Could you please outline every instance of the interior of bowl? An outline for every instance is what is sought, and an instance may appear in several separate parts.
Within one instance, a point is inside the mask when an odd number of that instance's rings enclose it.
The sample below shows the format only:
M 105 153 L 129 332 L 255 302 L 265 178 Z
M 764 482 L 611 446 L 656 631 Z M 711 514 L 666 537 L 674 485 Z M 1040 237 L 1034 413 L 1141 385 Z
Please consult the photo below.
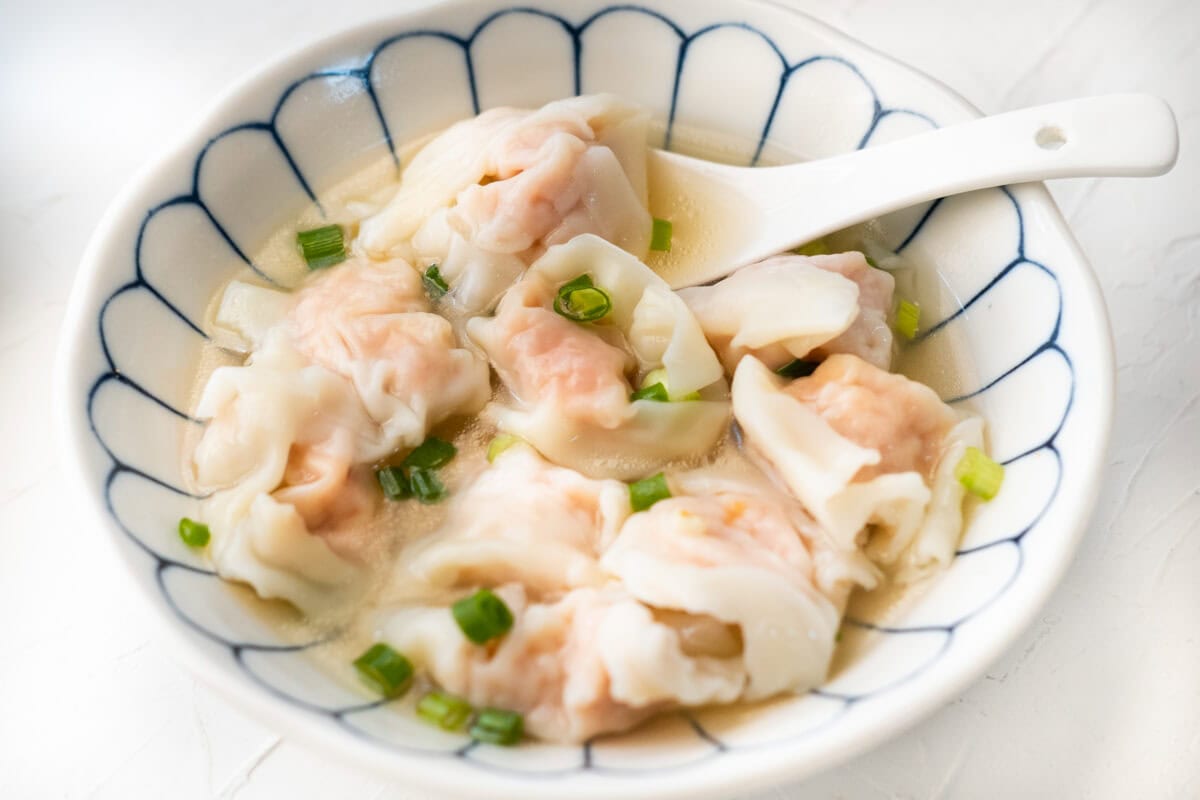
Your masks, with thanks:
M 922 374 L 951 403 L 970 403 L 987 418 L 991 450 L 1008 470 L 997 500 L 974 509 L 956 561 L 918 601 L 885 618 L 851 614 L 845 629 L 859 647 L 819 690 L 758 706 L 668 715 L 630 734 L 572 746 L 533 743 L 513 750 L 481 746 L 414 721 L 405 700 L 384 704 L 313 666 L 318 642 L 296 641 L 247 610 L 247 601 L 182 544 L 173 527 L 199 503 L 181 477 L 192 387 L 206 306 L 219 286 L 253 257 L 268 235 L 353 171 L 373 162 L 400 168 L 399 146 L 487 108 L 506 104 L 530 107 L 577 93 L 612 92 L 648 107 L 661 122 L 661 145 L 678 145 L 690 129 L 717 132 L 727 159 L 747 164 L 852 151 L 964 119 L 972 112 L 947 90 L 799 15 L 756 3 L 696 3 L 679 0 L 613 7 L 597 0 L 576 0 L 532 10 L 491 3 L 454 3 L 347 33 L 279 63 L 228 97 L 199 131 L 121 203 L 88 258 L 86 283 L 77 291 L 61 395 L 77 456 L 131 567 L 208 675 L 323 740 L 377 765 L 413 768 L 412 756 L 455 760 L 451 776 L 423 779 L 470 794 L 478 777 L 521 785 L 528 796 L 561 796 L 564 779 L 579 793 L 601 796 L 628 788 L 686 796 L 804 773 L 869 745 L 919 718 L 975 676 L 1030 617 L 1065 566 L 1087 507 L 1107 430 L 1111 369 L 1105 321 L 1086 267 L 1040 187 L 989 190 L 905 210 L 878 221 L 887 244 L 939 279 L 923 282 L 922 306 L 940 310 L 914 344 Z

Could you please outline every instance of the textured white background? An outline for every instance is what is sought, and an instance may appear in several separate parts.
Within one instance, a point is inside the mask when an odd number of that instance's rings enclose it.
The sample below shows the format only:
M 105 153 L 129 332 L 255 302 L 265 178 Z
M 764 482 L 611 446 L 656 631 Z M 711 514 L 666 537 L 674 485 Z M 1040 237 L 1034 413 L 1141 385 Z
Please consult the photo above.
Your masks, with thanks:
M 1156 92 L 1173 103 L 1182 127 L 1182 153 L 1174 174 L 1154 180 L 1079 180 L 1051 186 L 1102 280 L 1116 331 L 1120 392 L 1107 476 L 1089 533 L 1067 578 L 1030 631 L 963 696 L 893 742 L 814 780 L 754 798 L 1200 797 L 1200 330 L 1200 4 L 1193 0 L 801 0 L 793 3 L 946 82 L 990 113 L 1088 93 L 1133 90 Z M 192 680 L 166 653 L 107 546 L 59 476 L 51 443 L 49 374 L 64 304 L 85 241 L 114 194 L 149 157 L 196 118 L 228 84 L 264 60 L 337 28 L 407 5 L 401 0 L 162 2 L 158 0 L 0 0 L 0 798 L 326 798 L 409 800 L 417 795 L 342 767 L 265 729 Z

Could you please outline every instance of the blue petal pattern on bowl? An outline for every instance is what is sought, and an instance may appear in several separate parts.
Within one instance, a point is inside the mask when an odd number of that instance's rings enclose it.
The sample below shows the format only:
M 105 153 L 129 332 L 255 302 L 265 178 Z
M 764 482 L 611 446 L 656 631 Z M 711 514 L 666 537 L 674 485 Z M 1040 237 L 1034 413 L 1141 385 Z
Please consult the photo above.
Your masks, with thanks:
M 234 124 L 208 141 L 195 157 L 188 185 L 148 210 L 130 252 L 130 280 L 105 299 L 96 322 L 102 360 L 86 401 L 91 432 L 111 463 L 103 491 L 107 508 L 120 529 L 148 555 L 164 600 L 184 623 L 224 650 L 263 689 L 353 732 L 401 750 L 436 754 L 527 777 L 549 777 L 582 770 L 631 775 L 683 767 L 740 750 L 781 746 L 826 730 L 851 708 L 883 696 L 933 664 L 955 646 L 955 636 L 1008 590 L 1023 569 L 1026 541 L 1056 500 L 1064 468 L 1056 441 L 1072 410 L 1075 376 L 1071 357 L 1059 341 L 1064 297 L 1053 269 L 1028 257 L 1022 203 L 1006 188 L 988 193 L 1012 215 L 1012 234 L 949 277 L 962 305 L 921 334 L 916 347 L 936 347 L 945 337 L 970 339 L 981 382 L 950 400 L 975 402 L 990 420 L 993 446 L 1008 468 L 1006 491 L 1037 492 L 1039 509 L 1018 519 L 999 502 L 980 510 L 951 569 L 899 627 L 847 620 L 877 635 L 894 668 L 883 675 L 851 665 L 821 689 L 760 713 L 786 717 L 786 725 L 745 724 L 736 708 L 667 715 L 649 730 L 572 747 L 531 744 L 531 754 L 502 755 L 391 712 L 412 699 L 387 704 L 357 699 L 354 690 L 292 679 L 297 660 L 321 642 L 290 642 L 240 611 L 228 587 L 172 534 L 173 521 L 194 510 L 199 499 L 180 483 L 182 427 L 203 424 L 188 415 L 189 375 L 206 337 L 199 324 L 204 303 L 230 274 L 230 262 L 240 262 L 271 280 L 249 257 L 257 238 L 311 201 L 320 207 L 320 187 L 389 152 L 400 167 L 393 145 L 497 104 L 537 105 L 570 93 L 614 90 L 663 114 L 667 146 L 677 125 L 704 126 L 748 137 L 747 164 L 772 155 L 774 131 L 789 130 L 789 147 L 812 157 L 833 154 L 821 141 L 806 142 L 802 131 L 817 123 L 835 128 L 843 151 L 897 138 L 936 124 L 920 110 L 887 107 L 857 65 L 840 56 L 815 53 L 790 61 L 767 33 L 740 22 L 709 25 L 689 32 L 659 11 L 627 4 L 607 8 L 577 23 L 545 10 L 516 8 L 488 15 L 468 37 L 437 30 L 404 31 L 383 40 L 357 65 L 334 67 L 295 79 L 263 117 Z M 695 96 L 731 76 L 718 55 L 722 36 L 753 40 L 756 54 L 737 73 L 756 76 L 744 103 L 754 114 L 709 119 Z M 950 199 L 891 215 L 892 246 L 917 252 L 928 237 L 954 237 L 962 200 Z M 561 37 L 562 47 L 533 68 L 534 83 L 507 80 L 511 63 L 496 54 L 518 35 Z M 1033 304 L 1024 341 L 990 342 L 971 328 L 985 329 L 988 304 L 1018 302 Z M 619 49 L 632 26 L 653 43 L 624 77 L 619 66 L 591 72 L 588 65 Z M 411 74 L 422 69 L 461 76 L 461 92 L 419 97 Z M 836 118 L 807 102 L 809 81 L 838 84 L 842 107 Z M 130 326 L 157 316 L 171 320 L 153 328 L 171 339 L 171 363 Z M 639 749 L 638 737 L 656 736 L 671 730 L 673 748 Z M 248 202 L 275 215 L 248 220 L 229 211 Z M 1038 420 L 1031 438 L 1028 420 L 1010 430 L 1005 417 L 1028 409 Z M 149 453 L 134 446 L 150 427 L 163 448 Z M 296 134 L 318 122 L 333 133 L 315 141 Z M 941 590 L 961 597 L 968 586 L 974 602 L 939 603 Z M 182 254 L 170 246 L 180 236 L 205 243 Z

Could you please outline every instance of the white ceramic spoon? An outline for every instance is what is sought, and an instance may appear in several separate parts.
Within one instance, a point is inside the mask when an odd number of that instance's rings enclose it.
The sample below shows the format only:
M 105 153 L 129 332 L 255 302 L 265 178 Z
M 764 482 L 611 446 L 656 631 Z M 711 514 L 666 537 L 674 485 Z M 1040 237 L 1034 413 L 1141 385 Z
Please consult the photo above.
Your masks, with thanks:
M 672 252 L 653 254 L 651 264 L 674 288 L 710 282 L 752 262 L 814 240 L 829 233 L 914 204 L 977 189 L 1053 178 L 1160 175 L 1174 164 L 1178 146 L 1177 122 L 1164 101 L 1145 94 L 1115 94 L 1038 106 L 966 122 L 840 156 L 777 167 L 735 167 L 654 150 L 649 164 L 651 212 L 674 223 Z

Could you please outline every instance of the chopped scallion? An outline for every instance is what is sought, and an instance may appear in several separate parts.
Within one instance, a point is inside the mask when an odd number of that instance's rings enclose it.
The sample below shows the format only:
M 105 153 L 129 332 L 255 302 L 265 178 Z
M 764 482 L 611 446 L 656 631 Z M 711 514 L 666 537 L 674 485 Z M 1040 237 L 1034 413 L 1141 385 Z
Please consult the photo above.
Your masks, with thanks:
M 660 382 L 657 382 L 641 388 L 632 393 L 630 399 L 631 401 L 644 400 L 648 400 L 658 402 L 669 402 L 669 396 L 664 384 Z
M 642 511 L 651 507 L 660 500 L 670 498 L 671 494 L 664 475 L 661 472 L 651 477 L 633 482 L 629 485 L 631 506 L 634 512 Z
M 918 304 L 902 299 L 898 302 L 895 318 L 895 330 L 907 339 L 914 339 L 919 329 L 920 317 L 920 308 Z
M 211 537 L 209 527 L 205 524 L 197 522 L 185 517 L 180 519 L 178 526 L 178 533 L 183 542 L 190 547 L 199 548 L 207 545 Z
M 864 258 L 868 265 L 873 268 L 880 269 L 878 263 L 870 256 L 864 254 Z
M 564 298 L 561 307 L 567 312 L 567 315 L 578 321 L 593 321 L 601 318 L 606 315 L 611 308 L 611 301 L 607 293 L 597 288 L 575 290 Z
M 517 744 L 523 736 L 523 717 L 519 713 L 500 709 L 486 708 L 479 713 L 469 731 L 471 738 L 480 742 L 505 746 L 509 746 Z
M 423 697 L 416 706 L 416 711 L 419 716 L 429 722 L 447 731 L 455 731 L 461 729 L 470 717 L 473 709 L 469 703 L 460 697 L 439 691 L 433 691 Z
M 824 239 L 818 239 L 800 246 L 792 250 L 794 254 L 806 256 L 827 255 L 831 252 L 829 247 Z
M 322 227 L 297 233 L 297 244 L 310 270 L 314 270 L 334 265 L 346 259 L 343 229 L 337 225 L 328 225 Z
M 969 446 L 955 468 L 954 475 L 967 490 L 985 500 L 992 500 L 999 491 L 1004 477 L 1004 466 L 989 458 L 981 449 Z
M 523 442 L 521 438 L 509 433 L 500 433 L 488 444 L 487 457 L 489 463 L 493 462 L 503 453 L 516 444 Z
M 467 638 L 475 644 L 484 644 L 506 633 L 513 625 L 513 616 L 504 601 L 488 589 L 482 588 L 472 595 L 454 603 L 451 610 L 457 624 Z
M 455 445 L 436 437 L 430 436 L 404 459 L 404 466 L 412 468 L 434 469 L 442 466 L 452 460 L 457 451 Z
M 641 380 L 641 388 L 631 395 L 631 401 L 645 399 L 662 402 L 692 401 L 702 399 L 698 391 L 691 392 L 681 397 L 675 397 L 671 395 L 670 386 L 668 380 L 668 371 L 664 368 L 658 368 L 647 373 Z
M 413 467 L 409 473 L 409 482 L 412 493 L 421 504 L 434 504 L 444 499 L 447 493 L 446 488 L 434 471 L 421 467 Z
M 582 288 L 591 288 L 595 285 L 590 274 L 585 273 L 580 275 L 564 284 L 559 289 L 560 294 Z
M 640 383 L 641 387 L 646 387 L 660 382 L 666 389 L 669 385 L 668 381 L 669 375 L 664 366 L 650 371 L 643 377 Z
M 402 500 L 412 496 L 412 490 L 407 476 L 401 467 L 390 466 L 376 470 L 376 478 L 385 496 L 390 500 Z
M 775 372 L 782 377 L 792 379 L 810 376 L 820 364 L 820 362 L 796 359 L 776 369 Z
M 658 218 L 653 218 L 651 241 L 649 249 L 652 251 L 667 252 L 671 251 L 673 232 L 673 225 L 671 221 Z
M 409 686 L 413 675 L 413 666 L 408 659 L 385 643 L 379 641 L 356 659 L 353 663 L 360 677 L 381 695 L 388 698 L 394 698 L 403 694 Z
M 577 322 L 591 322 L 601 319 L 611 311 L 611 298 L 604 290 L 594 286 L 591 276 L 584 274 L 566 283 L 558 290 L 554 303 L 554 310 L 560 315 Z
M 670 402 L 670 397 L 668 379 L 668 374 L 665 368 L 660 368 L 649 371 L 641 380 L 640 388 L 631 395 L 631 401 L 645 399 L 660 402 Z
M 439 299 L 449 292 L 449 286 L 441 275 L 437 264 L 433 264 L 428 267 L 423 276 L 423 283 L 426 291 L 432 299 Z

